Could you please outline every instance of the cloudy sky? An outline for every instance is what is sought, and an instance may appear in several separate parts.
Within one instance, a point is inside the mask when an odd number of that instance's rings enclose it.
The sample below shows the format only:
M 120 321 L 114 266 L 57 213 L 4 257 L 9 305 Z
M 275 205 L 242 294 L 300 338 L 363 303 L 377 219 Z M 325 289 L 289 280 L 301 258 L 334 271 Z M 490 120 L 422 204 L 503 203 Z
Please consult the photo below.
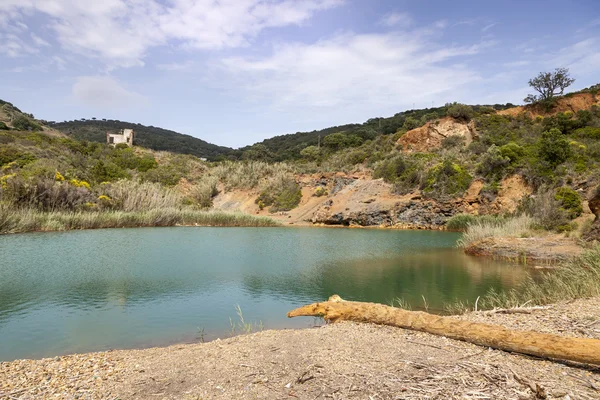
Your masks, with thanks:
M 366 120 L 378 116 L 389 116 L 406 109 L 438 106 L 448 102 L 489 103 L 520 102 L 528 92 L 527 80 L 539 72 L 561 66 L 569 67 L 576 80 L 575 89 L 600 82 L 600 4 L 599 0 L 544 1 L 345 0 L 0 0 L 0 97 L 43 119 L 60 121 L 86 117 L 117 119 L 162 127 L 193 135 L 216 144 L 238 147 L 276 135 Z

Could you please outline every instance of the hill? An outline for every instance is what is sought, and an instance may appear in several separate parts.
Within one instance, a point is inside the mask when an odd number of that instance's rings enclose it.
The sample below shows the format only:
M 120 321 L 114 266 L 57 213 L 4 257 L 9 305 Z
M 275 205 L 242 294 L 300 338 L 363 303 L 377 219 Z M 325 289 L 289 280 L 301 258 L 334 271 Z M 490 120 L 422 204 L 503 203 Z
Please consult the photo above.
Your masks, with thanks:
M 331 127 L 320 130 L 275 136 L 258 143 L 240 149 L 243 153 L 242 158 L 267 161 L 292 161 L 302 158 L 302 150 L 310 146 L 317 146 L 321 144 L 337 148 L 346 147 L 356 147 L 367 141 L 375 139 L 379 136 L 395 134 L 401 131 L 405 132 L 423 125 L 426 123 L 446 116 L 447 110 L 450 105 L 440 107 L 410 110 L 397 113 L 390 117 L 382 117 L 372 118 L 361 124 L 349 124 Z M 502 110 L 513 108 L 513 104 L 481 105 L 471 106 L 475 112 Z
M 116 120 L 107 120 L 83 119 L 56 123 L 48 121 L 48 125 L 75 139 L 101 143 L 105 143 L 107 131 L 117 131 L 121 129 L 130 128 L 135 130 L 135 144 L 139 146 L 154 150 L 193 155 L 200 158 L 206 158 L 212 161 L 229 158 L 236 158 L 237 152 L 233 149 L 212 144 L 198 138 L 162 128 Z

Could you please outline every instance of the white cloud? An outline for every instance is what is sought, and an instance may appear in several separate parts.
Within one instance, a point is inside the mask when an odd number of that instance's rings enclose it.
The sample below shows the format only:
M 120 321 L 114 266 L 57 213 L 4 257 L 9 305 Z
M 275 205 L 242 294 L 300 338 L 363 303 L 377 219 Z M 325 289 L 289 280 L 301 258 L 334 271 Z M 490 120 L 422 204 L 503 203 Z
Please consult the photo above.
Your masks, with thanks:
M 489 24 L 485 26 L 480 30 L 483 32 L 485 32 L 497 25 L 497 23 L 493 23 Z
M 183 62 L 179 62 L 181 63 L 176 62 L 172 63 L 159 64 L 156 66 L 158 70 L 169 71 L 187 71 L 191 69 L 194 65 L 194 63 L 190 61 L 187 61 Z
M 40 37 L 33 33 L 31 33 L 31 37 L 34 43 L 39 47 L 46 47 L 51 45 L 46 41 Z
M 563 67 L 569 67 L 573 76 L 579 75 L 596 74 L 600 67 L 600 37 L 591 37 L 586 39 L 565 47 L 556 52 L 545 57 L 545 63 L 548 68 Z
M 30 54 L 35 54 L 39 51 L 35 47 L 21 39 L 21 37 L 12 33 L 4 33 L 0 32 L 0 54 L 10 58 L 14 58 L 24 56 Z
M 132 107 L 145 104 L 147 100 L 145 97 L 137 93 L 126 89 L 120 83 L 110 76 L 86 76 L 78 78 L 72 88 L 72 94 L 75 99 L 90 106 L 103 108 Z
M 412 25 L 413 23 L 411 16 L 406 13 L 401 13 L 395 12 L 385 15 L 381 20 L 381 24 L 388 26 L 393 26 L 408 27 Z
M 527 66 L 531 64 L 531 62 L 526 60 L 522 60 L 520 61 L 507 62 L 502 65 L 508 68 L 516 68 L 523 67 Z
M 280 108 L 323 107 L 340 110 L 370 109 L 375 110 L 392 105 L 397 108 L 417 102 L 430 101 L 440 94 L 449 93 L 465 84 L 481 79 L 476 72 L 454 60 L 459 57 L 478 54 L 489 43 L 460 47 L 441 47 L 429 41 L 426 34 L 417 31 L 408 33 L 362 34 L 351 34 L 341 35 L 311 44 L 289 44 L 278 47 L 270 57 L 252 59 L 237 57 L 228 58 L 224 62 L 226 81 L 234 87 L 246 91 L 250 98 L 259 97 L 270 99 Z
M 0 4 L 0 27 L 7 27 L 21 22 L 26 16 L 39 12 L 49 18 L 49 24 L 61 45 L 70 51 L 90 57 L 99 58 L 112 67 L 126 67 L 141 65 L 148 49 L 173 41 L 189 47 L 208 49 L 242 46 L 266 28 L 301 24 L 307 21 L 315 12 L 340 5 L 344 0 L 201 0 L 171 0 L 167 2 L 156 0 L 114 0 L 92 1 L 70 0 L 2 0 Z

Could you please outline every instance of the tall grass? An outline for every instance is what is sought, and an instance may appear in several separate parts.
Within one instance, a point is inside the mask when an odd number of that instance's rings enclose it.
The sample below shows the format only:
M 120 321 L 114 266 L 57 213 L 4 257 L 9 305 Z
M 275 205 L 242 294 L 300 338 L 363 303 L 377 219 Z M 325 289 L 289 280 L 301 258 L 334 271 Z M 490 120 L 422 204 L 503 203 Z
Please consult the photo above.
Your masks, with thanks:
M 260 184 L 262 180 L 283 173 L 295 173 L 295 168 L 289 164 L 281 163 L 270 164 L 262 161 L 255 161 L 233 162 L 230 161 L 221 163 L 210 170 L 210 174 L 216 177 L 225 184 L 226 189 L 251 189 L 255 188 Z
M 458 214 L 448 219 L 445 226 L 447 230 L 454 231 L 462 232 L 466 232 L 469 227 L 470 226 L 477 223 L 484 223 L 486 224 L 491 223 L 496 224 L 504 221 L 504 217 L 499 215 L 482 215 L 462 214 Z
M 166 187 L 158 183 L 146 182 L 141 182 L 133 180 L 121 180 L 114 183 L 104 185 L 103 194 L 109 197 L 113 203 L 115 208 L 126 212 L 154 210 L 154 209 L 175 208 L 182 205 L 183 197 L 181 193 L 171 188 Z
M 0 234 L 39 231 L 59 231 L 85 229 L 112 228 L 142 227 L 183 226 L 210 226 L 261 227 L 278 226 L 278 222 L 266 217 L 260 217 L 239 213 L 230 213 L 214 211 L 200 211 L 188 209 L 171 208 L 129 212 L 123 211 L 76 211 L 42 212 L 31 209 L 14 209 L 4 206 L 0 206 Z
M 490 237 L 522 237 L 529 234 L 533 227 L 535 222 L 534 218 L 524 215 L 516 217 L 503 219 L 485 219 L 476 221 L 468 225 L 467 229 L 463 236 L 458 242 L 458 247 L 467 247 L 471 244 L 482 239 Z
M 531 306 L 549 304 L 561 301 L 600 296 L 600 245 L 568 261 L 558 269 L 547 272 L 535 280 L 530 276 L 514 289 L 499 292 L 492 289 L 478 301 L 481 309 L 520 307 L 525 304 Z

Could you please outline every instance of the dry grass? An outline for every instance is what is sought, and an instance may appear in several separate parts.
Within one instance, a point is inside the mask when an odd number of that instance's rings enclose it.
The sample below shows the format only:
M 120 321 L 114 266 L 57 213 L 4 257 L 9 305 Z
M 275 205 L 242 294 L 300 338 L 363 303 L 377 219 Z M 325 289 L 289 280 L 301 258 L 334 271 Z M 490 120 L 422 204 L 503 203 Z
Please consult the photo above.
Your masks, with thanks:
M 458 247 L 466 247 L 475 242 L 488 237 L 520 237 L 529 236 L 536 220 L 526 215 L 522 215 L 517 217 L 504 219 L 487 219 L 476 221 L 468 226 L 466 231 L 458 242 Z
M 541 305 L 582 298 L 600 297 L 600 245 L 567 262 L 558 269 L 546 273 L 540 278 L 536 279 L 529 277 L 515 289 L 501 292 L 491 291 L 485 296 L 481 298 L 480 303 L 483 308 L 492 308 L 497 307 L 508 308 L 521 306 L 525 304 L 530 305 Z
M 497 308 L 516 308 L 526 306 L 537 306 L 585 298 L 600 297 L 600 245 L 566 262 L 558 268 L 545 273 L 541 276 L 534 278 L 530 275 L 514 289 L 499 292 L 493 289 L 476 301 L 477 305 L 466 302 L 460 302 L 450 303 L 445 306 L 445 311 L 451 314 L 461 314 L 475 310 L 485 310 Z
M 270 164 L 265 162 L 257 161 L 245 161 L 243 162 L 224 162 L 216 166 L 209 171 L 209 174 L 216 177 L 225 184 L 226 189 L 252 189 L 258 186 L 263 180 L 280 174 L 295 173 L 295 168 L 289 164 L 281 163 Z
M 145 182 L 144 183 L 132 180 L 122 180 L 117 182 L 105 185 L 103 193 L 111 199 L 116 209 L 128 212 L 139 211 L 144 211 L 156 209 L 175 208 L 181 206 L 183 197 L 179 192 L 173 189 L 169 188 L 157 183 Z

